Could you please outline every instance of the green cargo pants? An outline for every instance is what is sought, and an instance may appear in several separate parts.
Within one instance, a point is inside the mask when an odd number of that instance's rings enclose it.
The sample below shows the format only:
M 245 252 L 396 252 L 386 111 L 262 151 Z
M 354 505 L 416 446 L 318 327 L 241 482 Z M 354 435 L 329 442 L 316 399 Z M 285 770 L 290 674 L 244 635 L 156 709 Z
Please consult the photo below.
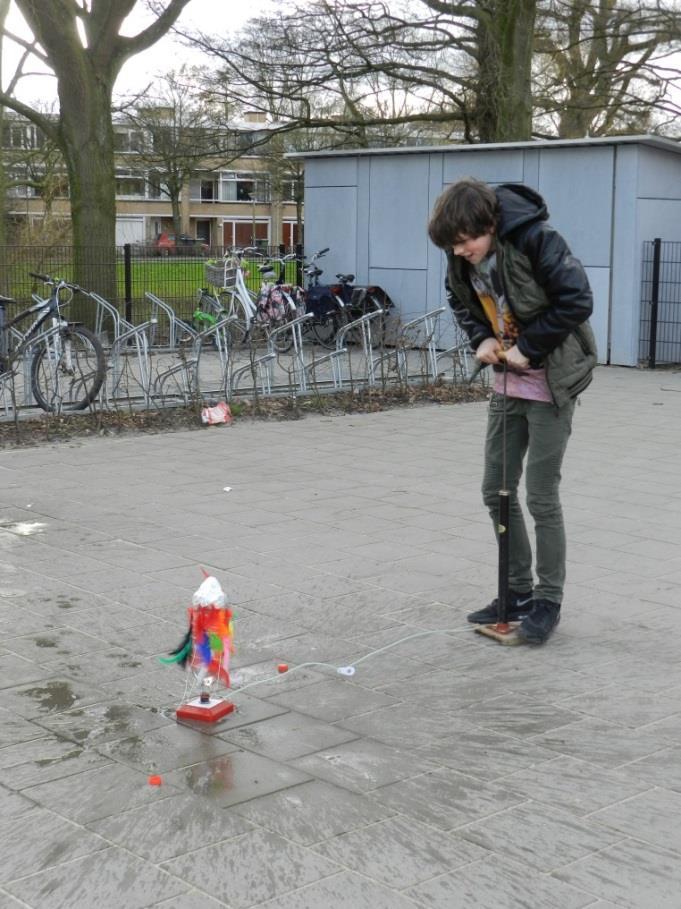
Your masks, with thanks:
M 508 397 L 506 407 L 506 488 L 510 491 L 509 554 L 509 585 L 512 590 L 523 592 L 534 589 L 535 599 L 545 599 L 561 604 L 565 577 L 566 547 L 565 531 L 559 493 L 562 461 L 570 434 L 575 401 L 557 409 L 553 404 Z M 485 448 L 485 463 L 482 490 L 483 500 L 489 511 L 496 531 L 498 524 L 498 492 L 502 488 L 503 468 L 503 395 L 494 393 L 490 401 Z M 526 503 L 535 525 L 537 584 L 533 583 L 531 546 L 517 492 L 526 455 Z

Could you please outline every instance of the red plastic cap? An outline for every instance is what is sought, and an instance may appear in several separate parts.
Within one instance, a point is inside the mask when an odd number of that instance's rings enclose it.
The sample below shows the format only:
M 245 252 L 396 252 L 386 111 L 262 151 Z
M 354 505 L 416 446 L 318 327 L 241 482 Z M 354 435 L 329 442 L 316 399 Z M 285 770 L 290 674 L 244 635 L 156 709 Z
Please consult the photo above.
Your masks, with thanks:
M 154 786 L 158 786 L 162 785 L 162 777 L 159 775 L 151 775 L 148 779 L 148 784 Z
M 289 668 L 288 664 L 284 663 L 280 663 L 279 665 L 278 663 L 277 669 L 279 673 L 283 673 L 287 672 Z

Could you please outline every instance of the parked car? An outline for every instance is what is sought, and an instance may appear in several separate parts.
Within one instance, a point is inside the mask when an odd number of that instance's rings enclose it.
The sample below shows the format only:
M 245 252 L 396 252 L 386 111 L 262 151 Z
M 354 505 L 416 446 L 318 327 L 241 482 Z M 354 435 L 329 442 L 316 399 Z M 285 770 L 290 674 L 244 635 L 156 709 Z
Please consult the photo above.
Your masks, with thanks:
M 163 232 L 157 238 L 154 244 L 154 248 L 157 254 L 162 255 L 203 256 L 207 254 L 209 250 L 209 245 L 199 238 L 193 238 L 187 235 L 181 234 L 176 238 L 174 234 Z

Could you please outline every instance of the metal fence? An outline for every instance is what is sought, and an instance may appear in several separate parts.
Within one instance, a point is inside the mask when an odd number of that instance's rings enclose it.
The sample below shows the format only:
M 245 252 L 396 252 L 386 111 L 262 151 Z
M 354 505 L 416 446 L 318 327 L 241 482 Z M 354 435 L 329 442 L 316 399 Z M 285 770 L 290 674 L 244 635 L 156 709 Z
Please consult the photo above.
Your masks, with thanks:
M 196 246 L 166 250 L 153 246 L 128 244 L 116 248 L 113 254 L 99 248 L 93 248 L 90 252 L 98 266 L 108 275 L 113 265 L 116 271 L 117 289 L 116 299 L 108 300 L 131 322 L 141 322 L 148 316 L 148 304 L 145 300 L 145 292 L 150 291 L 170 304 L 180 318 L 190 319 L 195 306 L 198 290 L 206 285 L 206 263 L 221 259 L 226 250 L 221 247 L 204 248 Z M 21 308 L 30 304 L 32 292 L 42 293 L 45 287 L 30 276 L 31 272 L 75 280 L 73 265 L 73 246 L 5 246 L 0 248 L 0 293 L 15 299 Z M 260 247 L 259 252 L 264 258 L 292 253 L 302 256 L 302 247 L 281 246 Z M 262 283 L 257 267 L 247 270 L 246 279 L 250 289 L 257 291 Z M 93 286 L 84 289 L 101 293 L 101 288 Z
M 660 364 L 681 364 L 681 242 L 664 241 L 657 238 L 644 243 L 642 267 L 641 312 L 639 339 L 639 359 L 646 362 L 651 369 Z

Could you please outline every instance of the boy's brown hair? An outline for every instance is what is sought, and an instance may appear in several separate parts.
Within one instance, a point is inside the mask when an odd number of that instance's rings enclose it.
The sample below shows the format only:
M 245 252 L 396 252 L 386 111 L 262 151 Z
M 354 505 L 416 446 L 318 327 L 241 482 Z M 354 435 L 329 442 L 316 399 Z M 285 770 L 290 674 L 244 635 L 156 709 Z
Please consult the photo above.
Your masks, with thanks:
M 452 246 L 462 238 L 476 238 L 485 234 L 495 228 L 499 212 L 499 204 L 493 189 L 485 183 L 473 178 L 464 178 L 445 189 L 437 199 L 429 220 L 428 231 L 431 241 L 441 249 L 451 250 Z

